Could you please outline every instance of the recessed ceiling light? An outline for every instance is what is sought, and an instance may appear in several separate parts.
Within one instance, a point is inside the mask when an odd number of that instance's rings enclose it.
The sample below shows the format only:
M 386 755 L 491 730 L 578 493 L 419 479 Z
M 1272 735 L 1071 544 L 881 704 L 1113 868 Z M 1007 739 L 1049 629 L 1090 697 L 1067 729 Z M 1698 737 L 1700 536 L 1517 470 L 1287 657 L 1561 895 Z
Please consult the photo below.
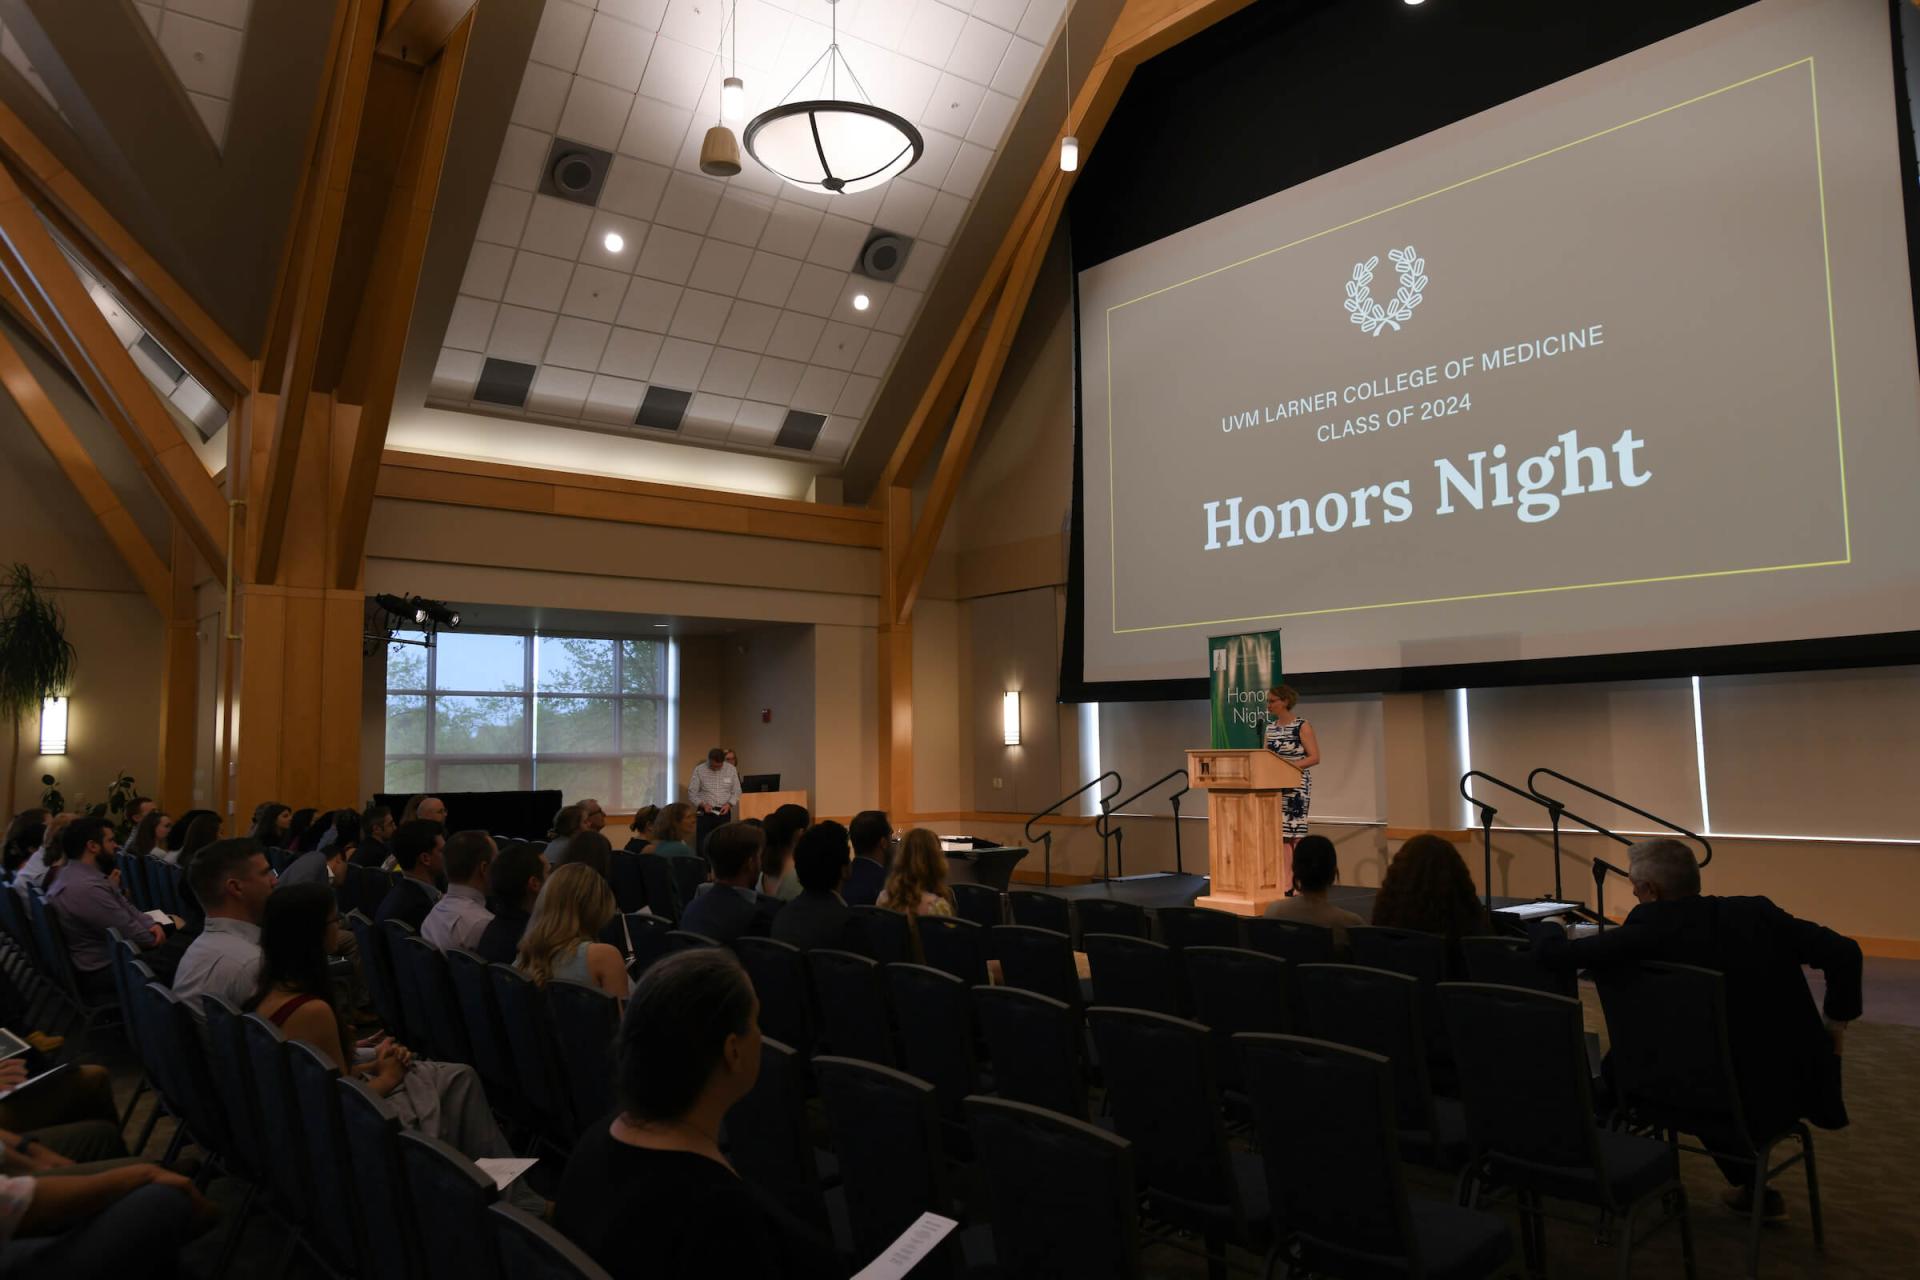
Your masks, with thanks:
M 864 293 L 853 295 L 852 304 L 856 311 L 864 311 L 868 309 L 870 305 L 870 298 Z
M 667 623 L 654 623 L 656 624 L 651 624 L 653 627 L 663 629 L 667 628 L 671 625 Z
M 624 237 L 616 231 L 609 231 L 604 236 L 603 243 L 606 250 L 610 253 L 620 253 L 624 248 Z
M 1404 0 L 1404 3 L 1409 6 L 1417 6 L 1425 2 L 1422 0 Z

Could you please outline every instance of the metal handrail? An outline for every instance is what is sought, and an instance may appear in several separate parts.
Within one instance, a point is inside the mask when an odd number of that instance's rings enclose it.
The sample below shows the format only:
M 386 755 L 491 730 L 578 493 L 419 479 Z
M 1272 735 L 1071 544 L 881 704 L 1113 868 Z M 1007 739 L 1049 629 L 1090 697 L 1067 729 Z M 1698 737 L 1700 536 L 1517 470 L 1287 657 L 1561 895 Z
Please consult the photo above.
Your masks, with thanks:
M 1125 799 L 1114 802 L 1096 821 L 1096 828 L 1104 836 L 1109 833 L 1119 839 L 1122 830 L 1112 826 L 1111 819 L 1117 811 L 1176 777 L 1183 779 L 1183 786 L 1168 797 L 1172 812 L 1176 850 L 1176 874 L 1184 874 L 1179 821 L 1180 799 L 1191 790 L 1188 770 L 1182 767 L 1170 771 Z M 1121 843 L 1121 866 L 1123 871 L 1123 843 Z
M 1697 843 L 1703 852 L 1698 865 L 1703 868 L 1710 863 L 1713 852 L 1709 839 L 1674 822 L 1550 768 L 1540 767 L 1530 772 L 1527 779 L 1527 788 L 1534 798 L 1553 812 L 1561 812 L 1595 832 L 1627 845 L 1634 843 L 1631 838 L 1620 834 L 1574 812 L 1558 799 L 1540 792 L 1534 781 L 1543 775 L 1557 780 L 1636 815 Z
M 1051 888 L 1051 854 L 1052 832 L 1035 833 L 1034 824 L 1043 818 L 1051 815 L 1073 800 L 1111 778 L 1115 784 L 1113 792 L 1099 796 L 1101 813 L 1095 824 L 1097 832 L 1101 834 L 1103 850 L 1103 871 L 1106 867 L 1108 837 L 1100 825 L 1108 812 L 1110 800 L 1125 785 L 1118 771 L 1108 770 L 1029 818 L 1023 828 L 1024 838 L 1030 843 L 1039 840 L 1043 846 L 1043 885 Z
M 1460 795 L 1480 812 L 1483 838 L 1483 871 L 1484 903 L 1488 913 L 1492 912 L 1492 882 L 1491 837 L 1493 819 L 1497 813 L 1497 808 L 1473 794 L 1468 785 L 1470 779 L 1478 778 L 1535 803 L 1543 803 L 1539 797 L 1509 782 L 1481 770 L 1470 770 L 1462 774 L 1459 783 Z M 1555 866 L 1555 897 L 1561 897 L 1561 876 L 1556 846 Z

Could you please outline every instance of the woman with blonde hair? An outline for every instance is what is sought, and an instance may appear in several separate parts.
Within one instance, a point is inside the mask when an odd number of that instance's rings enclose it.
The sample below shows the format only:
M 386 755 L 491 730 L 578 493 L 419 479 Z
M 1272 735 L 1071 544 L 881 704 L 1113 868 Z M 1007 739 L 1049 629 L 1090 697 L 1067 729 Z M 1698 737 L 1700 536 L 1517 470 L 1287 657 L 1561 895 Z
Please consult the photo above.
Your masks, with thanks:
M 548 875 L 538 892 L 530 919 L 519 944 L 515 967 L 542 987 L 555 980 L 579 982 L 624 1000 L 629 990 L 625 969 L 617 948 L 598 939 L 617 913 L 616 902 L 605 878 L 583 863 L 563 864 Z
M 877 900 L 877 906 L 914 916 L 921 914 L 954 915 L 954 896 L 948 884 L 948 863 L 937 834 L 923 828 L 916 828 L 907 832 L 896 855 L 886 887 Z

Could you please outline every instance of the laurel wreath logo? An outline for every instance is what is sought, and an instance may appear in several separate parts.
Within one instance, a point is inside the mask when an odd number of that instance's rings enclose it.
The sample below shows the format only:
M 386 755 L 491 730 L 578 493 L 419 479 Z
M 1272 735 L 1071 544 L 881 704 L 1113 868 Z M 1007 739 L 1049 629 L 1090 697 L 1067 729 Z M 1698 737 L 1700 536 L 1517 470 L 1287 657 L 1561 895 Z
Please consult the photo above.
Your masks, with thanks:
M 1352 277 L 1346 284 L 1345 310 L 1349 313 L 1349 320 L 1369 336 L 1376 337 L 1389 326 L 1397 333 L 1422 300 L 1428 280 L 1424 261 L 1412 245 L 1388 251 L 1386 256 L 1399 273 L 1399 288 L 1384 306 L 1372 299 L 1370 285 L 1380 260 L 1377 255 L 1354 265 Z

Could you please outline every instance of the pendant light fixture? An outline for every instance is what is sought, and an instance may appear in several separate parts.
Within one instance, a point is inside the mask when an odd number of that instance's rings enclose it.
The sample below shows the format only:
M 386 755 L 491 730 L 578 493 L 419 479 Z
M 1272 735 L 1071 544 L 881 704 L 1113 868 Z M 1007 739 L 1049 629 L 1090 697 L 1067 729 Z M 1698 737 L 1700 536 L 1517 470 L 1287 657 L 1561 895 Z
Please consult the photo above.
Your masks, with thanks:
M 1061 140 L 1059 154 L 1059 167 L 1062 172 L 1072 173 L 1079 167 L 1079 142 L 1073 131 L 1073 83 L 1071 75 L 1071 54 L 1070 29 L 1072 8 L 1069 4 L 1062 27 L 1067 112 L 1065 133 Z
M 735 74 L 724 79 L 720 99 L 720 120 L 706 131 L 702 144 L 699 161 L 700 171 L 711 176 L 729 178 L 738 175 L 742 169 L 739 142 L 726 121 L 738 118 L 744 108 L 744 82 L 737 76 L 737 30 L 733 39 L 733 67 Z M 737 23 L 737 1 L 732 10 L 730 23 Z M 723 43 L 727 33 L 723 31 Z
M 737 0 L 731 7 L 729 22 L 732 72 L 723 81 L 721 100 L 721 115 L 723 122 L 733 125 L 738 124 L 744 117 L 746 106 L 746 96 L 744 82 L 739 74 L 737 51 Z
M 849 194 L 879 186 L 915 164 L 924 152 L 924 142 L 918 130 L 904 118 L 873 103 L 837 45 L 837 0 L 829 0 L 832 16 L 831 42 L 779 104 L 759 114 L 747 126 L 744 137 L 746 149 L 757 162 L 788 183 L 818 192 Z M 792 95 L 820 69 L 825 97 L 794 100 Z M 858 100 L 839 97 L 838 73 L 844 67 Z

